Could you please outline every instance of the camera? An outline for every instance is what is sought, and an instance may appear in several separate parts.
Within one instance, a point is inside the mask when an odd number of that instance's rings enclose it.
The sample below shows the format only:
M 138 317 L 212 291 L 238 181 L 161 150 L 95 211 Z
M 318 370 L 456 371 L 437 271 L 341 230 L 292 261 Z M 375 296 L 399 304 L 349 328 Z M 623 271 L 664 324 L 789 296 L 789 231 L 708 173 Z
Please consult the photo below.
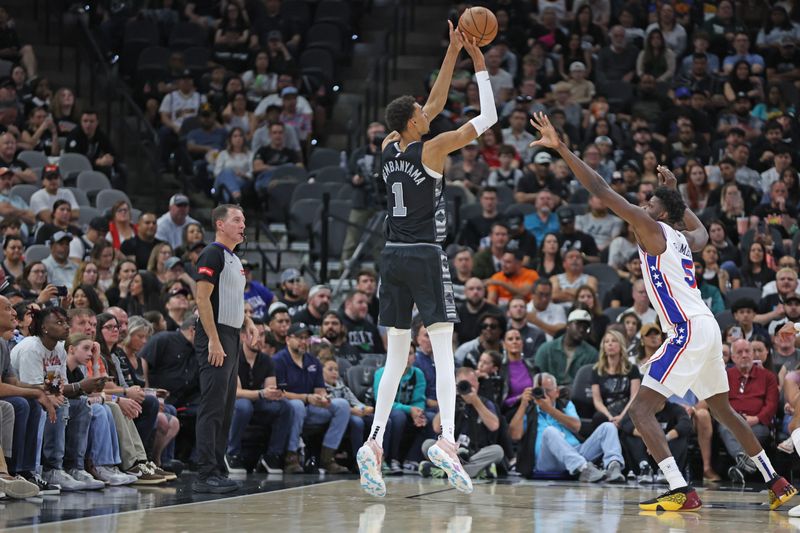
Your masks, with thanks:
M 535 399 L 544 399 L 545 397 L 545 392 L 543 388 L 541 387 L 535 387 L 532 389 L 532 393 Z
M 57 289 L 56 295 L 59 297 L 66 297 L 68 293 L 68 290 L 66 286 L 56 286 L 56 291 Z
M 379 133 L 381 134 L 377 134 L 372 137 L 372 144 L 376 146 L 382 146 L 383 142 L 385 139 L 387 135 L 384 133 Z
M 461 395 L 465 395 L 471 393 L 472 389 L 472 386 L 469 381 L 465 380 L 461 380 L 456 384 L 457 389 L 457 393 Z

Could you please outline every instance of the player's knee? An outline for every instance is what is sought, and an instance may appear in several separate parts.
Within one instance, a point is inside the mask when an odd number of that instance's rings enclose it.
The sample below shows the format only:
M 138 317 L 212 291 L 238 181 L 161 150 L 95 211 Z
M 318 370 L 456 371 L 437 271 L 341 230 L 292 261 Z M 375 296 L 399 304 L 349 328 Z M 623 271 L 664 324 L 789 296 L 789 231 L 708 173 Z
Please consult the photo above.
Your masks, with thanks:
M 390 327 L 387 332 L 388 336 L 393 336 L 410 335 L 411 331 L 410 329 L 399 329 L 401 328 Z
M 450 322 L 438 322 L 426 327 L 429 335 L 440 334 L 448 334 L 452 335 L 454 328 L 454 324 Z

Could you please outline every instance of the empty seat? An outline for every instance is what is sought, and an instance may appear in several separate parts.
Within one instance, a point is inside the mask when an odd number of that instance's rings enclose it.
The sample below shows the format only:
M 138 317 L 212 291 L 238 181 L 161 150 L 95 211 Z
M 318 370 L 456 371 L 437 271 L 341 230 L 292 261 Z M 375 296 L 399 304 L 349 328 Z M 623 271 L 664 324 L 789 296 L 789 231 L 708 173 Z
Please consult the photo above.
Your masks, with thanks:
M 319 24 L 314 24 L 308 31 L 306 35 L 307 42 L 306 49 L 319 48 L 323 48 L 329 50 L 337 60 L 343 56 L 343 35 L 342 31 L 337 25 L 329 23 L 321 23 Z
M 112 188 L 109 180 L 106 175 L 100 172 L 91 170 L 84 170 L 78 174 L 76 186 L 88 195 L 91 195 L 103 190 Z
M 311 154 L 309 161 L 308 169 L 311 171 L 317 170 L 327 166 L 332 166 L 339 165 L 340 161 L 340 152 L 334 149 L 328 148 L 316 148 Z
M 306 181 L 309 177 L 307 169 L 294 165 L 286 164 L 288 165 L 283 165 L 275 169 L 272 176 L 272 181 L 283 179 L 292 179 L 298 181 Z
M 319 199 L 306 197 L 292 201 L 287 222 L 287 233 L 290 243 L 300 241 L 304 242 L 310 240 L 314 225 L 318 220 L 321 207 L 321 203 Z
M 293 21 L 298 27 L 299 31 L 305 33 L 311 22 L 311 15 L 309 7 L 309 3 L 305 0 L 290 0 L 282 3 L 281 6 L 281 17 L 287 20 Z
M 82 208 L 85 206 L 92 206 L 87 195 L 86 192 L 76 187 L 67 187 L 73 194 L 80 208 Z
M 322 183 L 328 182 L 339 183 L 343 183 L 347 182 L 348 172 L 339 166 L 326 166 L 315 172 L 315 181 Z
M 46 258 L 50 255 L 50 247 L 45 244 L 34 244 L 26 248 L 24 256 L 25 258 L 25 262 L 29 263 L 37 261 L 41 261 Z
M 313 199 L 319 201 L 322 199 L 323 188 L 322 188 L 321 184 L 315 183 L 301 183 L 294 189 L 291 200 L 291 209 L 294 209 L 294 204 L 302 199 Z
M 192 46 L 183 50 L 184 58 L 184 65 L 196 76 L 200 76 L 208 70 L 212 56 L 212 52 L 210 48 L 203 46 Z
M 75 179 L 81 172 L 93 170 L 92 164 L 85 155 L 78 153 L 65 153 L 60 156 L 58 166 L 63 180 L 71 179 Z
M 32 168 L 40 168 L 45 166 L 49 164 L 48 158 L 44 152 L 37 151 L 31 150 L 24 150 L 18 154 L 18 159 L 22 161 Z
M 322 83 L 331 83 L 336 79 L 335 70 L 335 57 L 333 52 L 329 49 L 320 47 L 321 48 L 312 48 L 304 51 L 301 55 L 299 61 L 299 66 L 302 73 L 309 75 L 318 76 Z
M 11 187 L 10 191 L 11 195 L 16 195 L 23 199 L 26 203 L 30 203 L 30 199 L 33 194 L 42 187 L 30 184 L 18 184 Z
M 726 293 L 725 298 L 728 303 L 728 307 L 730 307 L 741 299 L 751 299 L 758 304 L 762 296 L 762 290 L 754 287 L 741 287 L 737 289 L 731 289 Z
M 342 256 L 342 251 L 347 231 L 347 221 L 349 217 L 352 203 L 348 200 L 331 200 L 329 205 L 328 236 L 328 256 L 333 259 L 337 259 Z M 320 206 L 320 212 L 317 217 L 317 224 L 314 225 L 315 234 L 319 235 L 321 230 L 321 203 Z M 321 249 L 319 240 L 316 240 L 314 249 L 318 254 Z
M 80 213 L 78 220 L 79 225 L 85 230 L 91 220 L 102 215 L 100 211 L 94 207 L 90 206 L 81 206 Z
M 169 49 L 159 46 L 150 46 L 142 50 L 138 58 L 136 71 L 138 77 L 146 79 L 156 77 L 167 73 L 170 53 Z
M 209 38 L 209 34 L 207 30 L 199 25 L 188 22 L 180 22 L 175 25 L 169 37 L 169 47 L 174 50 L 184 50 L 196 46 L 204 46 L 208 44 Z
M 127 201 L 129 205 L 132 205 L 129 198 L 125 192 L 114 189 L 106 189 L 99 192 L 96 199 L 95 207 L 102 213 L 104 213 L 108 210 L 110 210 L 113 205 L 119 201 L 123 200 Z
M 318 5 L 315 14 L 314 21 L 315 25 L 319 23 L 331 23 L 337 25 L 343 32 L 349 32 L 351 24 L 351 13 L 349 3 L 342 0 L 322 0 Z

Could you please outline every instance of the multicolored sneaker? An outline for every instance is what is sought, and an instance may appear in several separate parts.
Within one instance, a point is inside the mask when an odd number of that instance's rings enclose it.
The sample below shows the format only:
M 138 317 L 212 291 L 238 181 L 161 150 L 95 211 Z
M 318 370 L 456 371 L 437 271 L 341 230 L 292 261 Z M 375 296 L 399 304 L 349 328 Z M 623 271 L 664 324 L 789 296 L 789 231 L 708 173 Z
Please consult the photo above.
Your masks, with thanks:
M 640 509 L 644 511 L 694 511 L 698 510 L 702 507 L 702 503 L 694 488 L 690 486 L 683 487 L 668 491 L 652 499 L 644 501 L 639 504 Z
M 469 475 L 465 472 L 458 457 L 456 445 L 447 441 L 446 439 L 440 438 L 437 442 L 429 448 L 427 454 L 432 463 L 446 472 L 450 485 L 462 493 L 470 494 L 473 490 L 472 482 Z
M 382 456 L 382 449 L 374 439 L 369 439 L 358 451 L 356 457 L 360 475 L 360 482 L 362 489 L 369 494 L 378 497 L 384 497 L 386 493 L 386 489 L 381 470 Z
M 786 479 L 776 474 L 768 483 L 768 492 L 770 509 L 774 510 L 790 500 L 797 494 L 797 489 L 790 484 Z

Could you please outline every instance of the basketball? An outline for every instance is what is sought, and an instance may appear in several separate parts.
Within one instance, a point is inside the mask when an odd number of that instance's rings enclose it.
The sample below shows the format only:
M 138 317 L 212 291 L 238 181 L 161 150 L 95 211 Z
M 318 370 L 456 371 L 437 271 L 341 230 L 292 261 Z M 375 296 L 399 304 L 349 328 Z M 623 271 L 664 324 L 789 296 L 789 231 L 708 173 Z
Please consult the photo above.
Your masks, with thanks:
M 493 12 L 484 7 L 472 7 L 466 9 L 459 19 L 458 25 L 458 29 L 464 34 L 467 39 L 476 39 L 479 47 L 485 46 L 491 43 L 494 39 L 498 30 L 498 22 Z

